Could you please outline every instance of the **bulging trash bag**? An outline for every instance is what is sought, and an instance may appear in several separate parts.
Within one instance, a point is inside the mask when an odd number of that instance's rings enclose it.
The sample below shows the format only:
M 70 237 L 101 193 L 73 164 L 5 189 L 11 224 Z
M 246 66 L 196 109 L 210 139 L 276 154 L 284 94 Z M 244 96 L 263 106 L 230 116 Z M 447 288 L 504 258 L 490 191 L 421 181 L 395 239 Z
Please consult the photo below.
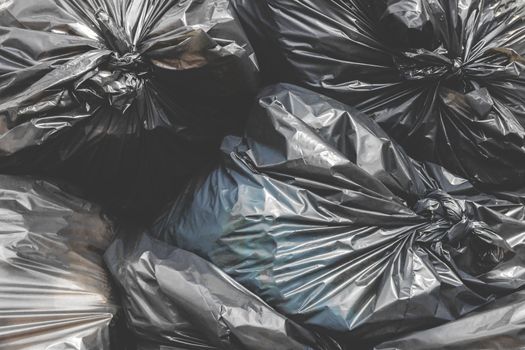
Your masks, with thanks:
M 483 1 L 437 0 L 234 0 L 239 13 L 253 38 L 254 45 L 266 49 L 265 55 L 261 55 L 261 67 L 271 66 L 277 80 L 282 76 L 290 81 L 312 88 L 358 108 L 372 117 L 415 158 L 434 162 L 444 166 L 450 171 L 489 188 L 512 189 L 525 185 L 525 5 L 524 1 L 506 0 Z M 275 62 L 286 62 L 279 68 L 275 67 Z M 266 51 L 273 49 L 273 55 Z
M 517 350 L 525 347 L 525 337 L 523 330 L 525 323 L 524 309 L 525 305 L 525 292 L 520 291 L 500 299 L 491 304 L 456 321 L 434 328 L 418 332 L 378 345 L 374 350 L 477 350 L 481 349 L 500 350 Z
M 250 119 L 244 138 L 227 137 L 222 146 L 224 154 L 222 163 L 206 177 L 196 180 L 149 232 L 154 237 L 195 253 L 208 260 L 267 302 L 279 312 L 304 326 L 330 336 L 342 344 L 373 343 L 402 332 L 430 327 L 454 320 L 524 285 L 523 241 L 525 237 L 525 222 L 470 201 L 453 197 L 425 180 L 430 174 L 418 173 L 418 166 L 371 119 L 353 109 L 324 96 L 291 85 L 278 85 L 263 91 Z
M 103 262 L 103 254 L 113 238 L 112 224 L 102 214 L 97 206 L 64 193 L 59 188 L 46 182 L 2 175 L 0 179 L 0 348 L 12 350 L 32 349 L 53 350 L 110 350 L 110 326 L 118 309 Z
M 274 311 L 260 299 L 238 284 L 221 270 L 194 254 L 156 240 L 147 235 L 126 235 L 125 239 L 117 239 L 106 252 L 106 260 L 111 272 L 121 288 L 123 307 L 130 328 L 137 337 L 138 348 L 143 350 L 164 349 L 222 349 L 227 350 L 244 349 L 258 350 L 275 349 L 289 350 L 296 349 L 337 350 L 341 349 L 334 341 L 327 337 L 322 337 L 313 332 L 309 331 Z
M 245 108 L 253 97 L 257 69 L 252 51 L 226 0 L 89 0 L 33 0 L 15 1 L 7 0 L 0 4 L 0 169 L 2 173 L 35 174 L 62 178 L 82 187 L 90 195 L 105 202 L 108 206 L 137 218 L 137 214 L 156 214 L 159 207 L 171 199 L 184 182 L 216 152 L 225 133 L 231 133 L 241 126 Z

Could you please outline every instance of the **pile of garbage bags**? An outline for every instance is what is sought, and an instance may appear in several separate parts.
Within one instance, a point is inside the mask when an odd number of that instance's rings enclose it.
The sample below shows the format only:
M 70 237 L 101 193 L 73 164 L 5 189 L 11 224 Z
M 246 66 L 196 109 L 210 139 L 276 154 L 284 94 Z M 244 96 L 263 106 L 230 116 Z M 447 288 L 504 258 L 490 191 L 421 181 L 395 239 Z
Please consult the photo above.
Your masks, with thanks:
M 524 258 L 525 221 L 498 209 L 498 198 L 479 193 L 470 200 L 448 194 L 425 168 L 425 164 L 414 161 L 367 116 L 334 100 L 295 86 L 277 85 L 263 91 L 250 117 L 244 137 L 229 136 L 222 144 L 223 160 L 209 175 L 196 179 L 166 213 L 146 234 L 205 258 L 280 312 L 308 328 L 329 336 L 344 348 L 348 344 L 368 346 L 406 332 L 433 327 L 456 319 L 520 288 L 525 284 L 525 262 Z M 112 250 L 108 253 L 111 259 L 123 259 L 126 255 Z M 485 197 L 486 205 L 477 203 Z M 141 310 L 131 309 L 133 315 Z
M 525 2 L 505 0 L 132 0 L 4 0 L 0 4 L 0 348 L 56 350 L 227 350 L 303 349 L 338 350 L 524 349 L 525 343 L 525 213 Z
M 235 131 L 241 125 L 243 106 L 248 106 L 256 89 L 257 71 L 252 50 L 230 10 L 228 0 L 183 1 L 175 0 L 152 1 L 138 0 L 27 0 L 3 2 L 0 8 L 0 24 L 2 28 L 0 60 L 0 172 L 12 174 L 32 174 L 63 179 L 82 187 L 89 196 L 130 217 L 150 219 L 179 191 L 192 174 L 208 162 L 224 135 Z
M 525 185 L 525 24 L 525 7 L 522 0 L 263 0 L 233 0 L 251 36 L 254 45 L 266 53 L 260 57 L 262 66 L 269 66 L 267 81 L 282 81 L 281 75 L 288 81 L 309 87 L 356 107 L 375 120 L 415 158 L 440 164 L 455 173 L 477 183 L 507 189 Z

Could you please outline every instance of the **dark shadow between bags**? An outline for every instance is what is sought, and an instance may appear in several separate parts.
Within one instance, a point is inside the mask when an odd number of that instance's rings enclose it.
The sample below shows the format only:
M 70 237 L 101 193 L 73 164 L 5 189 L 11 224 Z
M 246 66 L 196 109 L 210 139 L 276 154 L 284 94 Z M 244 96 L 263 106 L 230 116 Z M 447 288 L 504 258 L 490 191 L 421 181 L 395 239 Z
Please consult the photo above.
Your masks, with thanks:
M 149 219 L 174 197 L 187 180 L 216 156 L 220 141 L 226 134 L 242 130 L 245 113 L 254 93 L 257 82 L 257 69 L 252 50 L 231 10 L 228 0 L 183 1 L 167 0 L 154 2 L 115 0 L 93 1 L 61 0 L 10 1 L 0 9 L 2 31 L 0 57 L 0 171 L 4 173 L 35 174 L 68 180 L 84 189 L 86 194 L 101 201 L 115 212 L 124 213 L 134 219 Z

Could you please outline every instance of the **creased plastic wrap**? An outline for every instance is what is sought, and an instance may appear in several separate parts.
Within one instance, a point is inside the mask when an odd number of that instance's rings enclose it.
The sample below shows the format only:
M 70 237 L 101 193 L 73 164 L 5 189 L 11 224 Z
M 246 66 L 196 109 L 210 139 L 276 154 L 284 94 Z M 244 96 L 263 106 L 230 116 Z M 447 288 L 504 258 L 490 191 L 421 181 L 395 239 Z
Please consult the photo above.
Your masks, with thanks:
M 0 1 L 0 169 L 2 173 L 35 174 L 62 178 L 80 186 L 92 197 L 100 199 L 111 208 L 135 218 L 153 216 L 167 201 L 171 200 L 181 186 L 214 155 L 224 135 L 242 127 L 245 107 L 249 105 L 255 90 L 257 69 L 252 50 L 232 13 L 228 0 L 33 0 L 13 1 Z
M 523 331 L 525 327 L 525 292 L 521 291 L 500 299 L 478 311 L 472 313 L 457 321 L 451 322 L 442 326 L 419 332 L 414 333 L 398 339 L 389 341 L 377 346 L 374 350 L 496 350 L 517 350 L 525 348 L 525 335 Z
M 454 320 L 524 285 L 523 241 L 525 237 L 525 222 L 471 201 L 453 197 L 425 180 L 433 177 L 421 170 L 423 165 L 411 160 L 370 118 L 338 102 L 303 89 L 287 85 L 279 85 L 263 91 L 251 116 L 244 138 L 226 137 L 222 147 L 224 155 L 222 164 L 205 178 L 196 181 L 149 232 L 153 236 L 204 257 L 267 302 L 279 312 L 302 325 L 332 337 L 345 346 L 377 342 L 402 332 L 430 327 Z
M 113 235 L 112 225 L 101 213 L 97 206 L 66 194 L 53 185 L 45 182 L 1 175 L 0 180 L 0 349 L 13 350 L 110 350 L 110 326 L 118 308 L 112 293 L 109 277 L 104 268 L 102 255 L 111 242 Z
M 129 235 L 116 241 L 106 253 L 106 259 L 111 272 L 121 287 L 124 311 L 131 329 L 138 338 L 137 342 L 139 349 L 185 349 L 264 350 L 269 349 L 282 350 L 305 349 L 328 350 L 340 350 L 339 346 L 329 338 L 323 338 L 313 332 L 307 330 L 274 311 L 260 299 L 241 286 L 219 269 L 196 255 L 156 240 L 147 235 L 140 235 L 133 239 Z
M 233 0 L 238 12 L 253 39 L 254 46 L 265 51 L 260 60 L 262 69 L 273 74 L 273 81 L 288 80 L 330 95 L 367 113 L 375 120 L 414 157 L 443 165 L 450 171 L 477 183 L 508 190 L 525 185 L 525 2 L 521 0 L 291 0 Z

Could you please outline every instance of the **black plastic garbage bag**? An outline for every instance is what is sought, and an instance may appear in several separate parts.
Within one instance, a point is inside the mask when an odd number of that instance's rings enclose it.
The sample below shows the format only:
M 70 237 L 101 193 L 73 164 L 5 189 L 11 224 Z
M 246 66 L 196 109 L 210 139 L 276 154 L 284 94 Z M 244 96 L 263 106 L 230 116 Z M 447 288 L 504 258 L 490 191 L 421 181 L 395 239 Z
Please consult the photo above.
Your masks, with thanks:
M 332 340 L 318 335 L 305 329 L 277 313 L 257 297 L 241 286 L 216 267 L 196 255 L 156 240 L 147 235 L 140 235 L 133 239 L 127 235 L 124 239 L 117 239 L 106 252 L 106 261 L 122 292 L 123 307 L 130 327 L 138 337 L 138 349 L 250 349 L 301 350 L 305 349 L 336 350 L 341 348 Z
M 413 161 L 413 164 L 420 179 L 426 184 L 427 190 L 432 189 L 440 189 L 456 198 L 470 201 L 504 214 L 518 220 L 525 220 L 525 188 L 509 191 L 483 191 L 477 186 L 475 186 L 467 180 L 451 173 L 442 167 L 432 163 L 421 163 Z
M 117 311 L 117 305 L 112 293 L 109 277 L 103 265 L 103 254 L 113 238 L 112 224 L 103 216 L 97 206 L 66 194 L 53 185 L 45 182 L 1 175 L 0 180 L 0 348 L 12 350 L 32 349 L 53 350 L 110 350 L 110 326 Z
M 198 254 L 222 269 L 277 310 L 300 324 L 330 336 L 346 346 L 356 346 L 356 339 L 373 343 L 404 331 L 431 327 L 457 318 L 525 284 L 525 262 L 522 257 L 525 223 L 474 202 L 457 199 L 427 184 L 412 160 L 368 117 L 338 102 L 297 87 L 281 85 L 264 90 L 250 119 L 244 139 L 229 137 L 223 143 L 223 163 L 207 177 L 194 183 L 149 232 L 153 236 Z
M 156 214 L 159 208 L 216 152 L 225 133 L 230 133 L 242 126 L 242 118 L 253 97 L 257 70 L 251 48 L 232 13 L 228 0 L 35 0 L 9 1 L 0 4 L 0 171 L 4 173 L 36 174 L 63 178 L 83 187 L 89 195 L 102 199 L 113 208 L 130 214 Z
M 253 38 L 254 46 L 266 50 L 260 61 L 262 70 L 274 74 L 274 80 L 286 79 L 330 95 L 367 113 L 376 121 L 415 158 L 435 162 L 470 180 L 494 187 L 512 189 L 525 184 L 525 2 L 512 0 L 431 0 L 233 0 L 239 13 Z M 284 61 L 280 68 L 275 65 Z
M 517 350 L 525 348 L 525 335 L 523 331 L 525 327 L 525 292 L 521 291 L 500 299 L 478 311 L 472 313 L 458 320 L 438 327 L 408 335 L 399 339 L 393 340 L 377 346 L 375 350 L 479 350 L 483 349 L 490 350 Z

